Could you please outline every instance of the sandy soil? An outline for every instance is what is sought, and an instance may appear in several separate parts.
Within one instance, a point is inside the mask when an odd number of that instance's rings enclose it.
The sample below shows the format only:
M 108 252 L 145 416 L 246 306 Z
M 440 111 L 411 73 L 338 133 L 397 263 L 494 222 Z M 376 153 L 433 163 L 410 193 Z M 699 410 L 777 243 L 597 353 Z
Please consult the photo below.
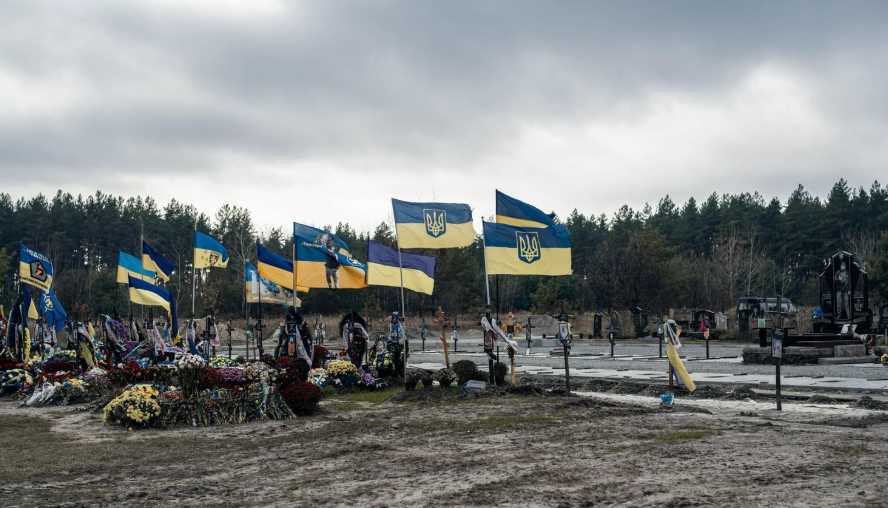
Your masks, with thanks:
M 883 473 L 888 444 L 886 412 L 831 405 L 791 403 L 779 414 L 768 401 L 679 400 L 673 412 L 661 412 L 652 396 L 586 392 L 586 396 L 494 395 L 463 400 L 456 391 L 435 390 L 383 398 L 396 393 L 344 396 L 325 401 L 319 415 L 287 421 L 211 428 L 128 432 L 103 426 L 98 415 L 80 407 L 25 409 L 10 401 L 0 402 L 0 506 L 151 505 L 174 503 L 186 505 L 395 506 L 509 505 L 514 506 L 700 506 L 837 506 L 885 505 L 888 501 L 888 480 Z

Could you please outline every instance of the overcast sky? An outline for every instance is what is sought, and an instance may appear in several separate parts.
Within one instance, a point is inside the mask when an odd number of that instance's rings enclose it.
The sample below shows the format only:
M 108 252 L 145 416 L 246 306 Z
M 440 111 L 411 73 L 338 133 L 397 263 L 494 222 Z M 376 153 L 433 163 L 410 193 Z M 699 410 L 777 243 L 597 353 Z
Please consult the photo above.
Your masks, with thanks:
M 224 202 L 249 207 L 261 228 L 297 221 L 320 225 L 346 220 L 363 230 L 391 217 L 390 198 L 468 202 L 479 216 L 492 214 L 495 187 L 563 216 L 575 207 L 586 214 L 612 213 L 624 202 L 638 208 L 668 193 L 677 202 L 710 194 L 755 191 L 783 199 L 800 183 L 822 196 L 840 176 L 868 188 L 874 179 L 888 180 L 888 2 L 551 2 L 349 1 L 285 2 L 266 0 L 55 2 L 7 0 L 0 4 L 0 190 L 18 197 L 57 190 L 152 195 L 162 204 L 174 197 L 212 214 Z

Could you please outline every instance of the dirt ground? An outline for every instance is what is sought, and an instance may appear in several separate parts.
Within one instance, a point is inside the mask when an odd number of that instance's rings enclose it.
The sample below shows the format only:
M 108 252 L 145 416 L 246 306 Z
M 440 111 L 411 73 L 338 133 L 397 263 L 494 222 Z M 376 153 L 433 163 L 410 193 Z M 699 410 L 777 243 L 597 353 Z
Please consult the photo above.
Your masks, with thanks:
M 324 400 L 320 414 L 287 421 L 200 429 L 155 430 L 132 432 L 102 425 L 99 415 L 81 407 L 29 409 L 7 400 L 0 402 L 0 506 L 154 505 L 172 503 L 184 505 L 401 506 L 502 505 L 511 506 L 762 506 L 882 506 L 888 504 L 888 480 L 883 472 L 888 445 L 888 412 L 792 402 L 779 415 L 766 400 L 679 400 L 673 412 L 660 412 L 654 396 L 590 393 L 585 396 L 543 396 L 534 388 L 518 393 L 462 398 L 457 390 L 436 390 L 403 394 L 396 391 L 352 394 Z

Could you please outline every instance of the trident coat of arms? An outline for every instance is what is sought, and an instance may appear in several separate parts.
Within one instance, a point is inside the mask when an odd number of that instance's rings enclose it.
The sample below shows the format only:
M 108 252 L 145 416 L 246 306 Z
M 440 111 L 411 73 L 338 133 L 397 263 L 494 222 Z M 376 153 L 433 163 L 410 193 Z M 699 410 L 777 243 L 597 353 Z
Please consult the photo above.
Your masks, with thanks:
M 526 263 L 531 264 L 537 261 L 541 258 L 541 248 L 539 234 L 535 232 L 516 232 L 517 240 L 517 253 L 520 260 Z
M 434 238 L 442 236 L 446 231 L 447 223 L 445 210 L 435 209 L 424 209 L 423 212 L 425 223 L 426 233 Z

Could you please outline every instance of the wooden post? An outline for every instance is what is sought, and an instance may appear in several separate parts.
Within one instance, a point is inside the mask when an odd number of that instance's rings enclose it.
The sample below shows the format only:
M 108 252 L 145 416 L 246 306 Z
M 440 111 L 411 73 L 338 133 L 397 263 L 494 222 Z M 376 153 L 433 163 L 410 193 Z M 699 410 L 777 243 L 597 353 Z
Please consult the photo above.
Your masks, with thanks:
M 443 347 L 443 351 L 445 362 L 446 368 L 450 368 L 449 356 L 448 349 L 448 343 L 443 328 L 442 330 L 442 334 L 440 338 Z

